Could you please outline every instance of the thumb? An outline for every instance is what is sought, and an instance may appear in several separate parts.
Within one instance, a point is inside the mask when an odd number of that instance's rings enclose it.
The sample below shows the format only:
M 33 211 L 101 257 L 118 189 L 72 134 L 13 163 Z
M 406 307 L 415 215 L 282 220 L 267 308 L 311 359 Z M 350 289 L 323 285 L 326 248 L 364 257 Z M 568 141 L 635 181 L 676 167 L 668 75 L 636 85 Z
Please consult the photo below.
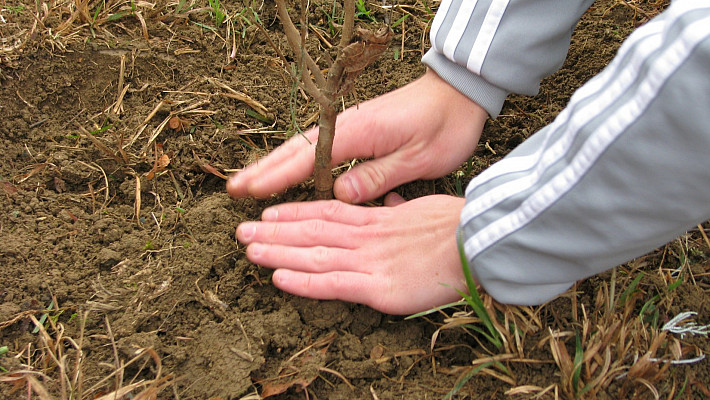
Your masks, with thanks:
M 389 192 L 386 196 L 384 200 L 384 205 L 387 207 L 394 207 L 405 203 L 406 201 L 403 197 L 398 194 L 394 192 Z
M 370 160 L 357 165 L 337 178 L 334 184 L 334 193 L 336 198 L 344 202 L 353 204 L 365 202 L 379 197 L 395 187 L 415 179 L 415 171 L 410 164 L 394 153 L 382 158 Z

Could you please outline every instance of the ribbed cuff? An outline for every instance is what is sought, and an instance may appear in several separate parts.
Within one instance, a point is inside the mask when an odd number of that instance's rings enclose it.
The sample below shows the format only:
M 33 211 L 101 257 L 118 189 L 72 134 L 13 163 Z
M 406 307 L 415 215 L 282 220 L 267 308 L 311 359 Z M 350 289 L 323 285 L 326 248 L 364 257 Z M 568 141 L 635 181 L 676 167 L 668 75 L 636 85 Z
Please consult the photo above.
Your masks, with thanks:
M 493 85 L 480 76 L 473 73 L 464 67 L 452 62 L 444 56 L 438 53 L 433 50 L 429 50 L 422 58 L 422 62 L 433 70 L 443 79 L 472 100 L 485 109 L 492 118 L 496 118 L 499 114 L 508 92 L 505 90 Z

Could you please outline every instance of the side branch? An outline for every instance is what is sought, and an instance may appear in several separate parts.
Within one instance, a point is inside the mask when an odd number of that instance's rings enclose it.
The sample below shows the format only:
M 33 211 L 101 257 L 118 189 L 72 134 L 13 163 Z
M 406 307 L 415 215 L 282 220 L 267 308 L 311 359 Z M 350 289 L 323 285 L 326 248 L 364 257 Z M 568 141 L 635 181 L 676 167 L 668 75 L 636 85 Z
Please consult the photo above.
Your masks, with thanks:
M 282 23 L 290 47 L 296 52 L 301 48 L 305 64 L 305 66 L 301 64 L 299 57 L 296 57 L 300 69 L 304 71 L 303 76 L 304 87 L 308 87 L 307 81 L 312 80 L 309 74 L 305 73 L 306 69 L 311 72 L 315 80 L 315 84 L 319 87 L 324 87 L 326 81 L 322 72 L 316 63 L 305 49 L 305 43 L 302 43 L 299 32 L 293 23 L 287 10 L 285 0 L 276 0 L 278 16 Z M 309 90 L 309 94 L 316 98 L 313 93 L 310 93 L 310 89 L 305 90 Z
M 353 35 L 355 10 L 355 0 L 344 0 L 344 11 L 345 11 L 342 29 L 341 33 L 340 48 L 342 49 L 349 45 Z

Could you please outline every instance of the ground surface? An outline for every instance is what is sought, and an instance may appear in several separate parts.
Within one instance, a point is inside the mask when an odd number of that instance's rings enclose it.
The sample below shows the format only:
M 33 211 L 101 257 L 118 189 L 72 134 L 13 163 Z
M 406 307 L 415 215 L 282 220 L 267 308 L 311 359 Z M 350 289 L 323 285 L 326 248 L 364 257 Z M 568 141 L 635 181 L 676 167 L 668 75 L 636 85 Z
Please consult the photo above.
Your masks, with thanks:
M 310 197 L 312 188 L 307 184 L 267 201 L 229 199 L 219 174 L 243 167 L 283 141 L 293 131 L 292 114 L 304 126 L 317 109 L 300 94 L 296 95 L 282 62 L 255 23 L 254 9 L 277 47 L 286 50 L 272 3 L 224 3 L 229 20 L 211 31 L 218 21 L 205 4 L 89 3 L 86 13 L 74 12 L 83 2 L 35 6 L 33 2 L 2 0 L 0 71 L 0 256 L 4 283 L 0 290 L 0 346 L 8 346 L 0 364 L 8 372 L 0 383 L 0 398 L 27 398 L 28 387 L 43 398 L 96 398 L 118 389 L 167 399 L 250 398 L 285 391 L 274 398 L 365 399 L 442 398 L 476 359 L 504 353 L 481 345 L 479 338 L 460 327 L 441 331 L 432 350 L 431 335 L 447 320 L 442 314 L 410 320 L 384 315 L 359 305 L 308 300 L 284 294 L 269 284 L 269 272 L 250 263 L 233 235 L 237 223 L 257 218 L 264 206 Z M 477 375 L 462 387 L 456 398 L 515 398 L 569 396 L 569 373 L 553 354 L 550 337 L 559 338 L 574 358 L 574 331 L 581 332 L 586 355 L 599 366 L 582 372 L 582 381 L 592 384 L 607 360 L 619 369 L 581 396 L 653 398 L 651 386 L 665 397 L 705 398 L 710 377 L 707 361 L 664 369 L 657 376 L 630 370 L 636 355 L 689 358 L 709 349 L 706 340 L 663 336 L 653 348 L 659 326 L 680 311 L 697 311 L 697 321 L 710 321 L 707 249 L 698 230 L 620 269 L 613 280 L 609 274 L 579 283 L 577 297 L 568 295 L 540 308 L 500 311 L 499 315 L 517 315 L 520 333 L 501 364 Z M 533 98 L 511 97 L 498 120 L 489 122 L 471 164 L 462 166 L 463 176 L 410 184 L 397 190 L 407 198 L 435 193 L 456 194 L 457 188 L 552 119 L 563 107 L 573 91 L 607 64 L 624 37 L 660 5 L 598 1 L 579 24 L 567 62 L 560 72 L 545 80 L 541 93 Z M 358 98 L 367 99 L 405 84 L 424 72 L 420 60 L 433 5 L 402 1 L 390 20 L 410 14 L 397 28 L 393 46 L 358 80 Z M 327 28 L 333 2 L 316 2 L 310 21 L 319 31 L 310 35 L 313 50 L 332 40 Z M 682 270 L 680 286 L 669 290 L 670 270 Z M 621 294 L 629 295 L 607 314 L 599 309 Z M 382 22 L 386 15 L 380 7 L 367 5 L 372 17 Z M 44 329 L 37 331 L 31 319 L 45 316 Z M 596 356 L 591 345 L 597 337 L 605 338 Z M 236 100 L 235 91 L 247 96 Z

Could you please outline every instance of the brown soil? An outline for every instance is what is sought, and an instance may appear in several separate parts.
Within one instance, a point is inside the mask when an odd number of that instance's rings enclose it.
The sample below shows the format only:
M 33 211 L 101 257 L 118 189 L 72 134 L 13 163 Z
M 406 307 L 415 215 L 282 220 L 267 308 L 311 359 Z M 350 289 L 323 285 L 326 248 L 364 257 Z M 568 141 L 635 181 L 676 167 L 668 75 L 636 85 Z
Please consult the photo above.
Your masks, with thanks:
M 195 23 L 215 25 L 206 10 L 186 17 L 160 18 L 146 14 L 148 42 L 136 17 L 107 22 L 92 32 L 87 26 L 78 30 L 81 40 L 55 39 L 37 33 L 20 53 L 0 55 L 0 236 L 0 258 L 5 282 L 0 290 L 0 346 L 9 346 L 0 366 L 12 372 L 34 367 L 53 398 L 61 398 L 61 379 L 28 316 L 50 315 L 47 330 L 52 337 L 72 337 L 81 347 L 84 398 L 92 398 L 139 380 L 173 375 L 159 399 L 238 399 L 254 392 L 290 387 L 276 399 L 442 398 L 455 384 L 461 369 L 485 352 L 475 338 L 462 329 L 443 332 L 432 353 L 429 341 L 444 317 L 411 320 L 385 315 L 360 305 L 309 300 L 282 293 L 269 283 L 269 271 L 249 263 L 233 234 L 238 222 L 256 219 L 265 206 L 309 197 L 312 190 L 307 183 L 269 201 L 231 200 L 224 191 L 224 180 L 214 173 L 245 166 L 282 142 L 291 128 L 291 109 L 302 125 L 317 109 L 298 94 L 296 106 L 290 106 L 292 85 L 272 47 L 256 27 L 235 19 L 235 59 L 229 60 L 232 43 Z M 556 116 L 575 89 L 607 64 L 624 37 L 645 18 L 630 7 L 611 1 L 598 1 L 579 24 L 565 67 L 545 81 L 540 94 L 533 98 L 511 97 L 498 120 L 489 122 L 464 180 L 458 183 L 454 174 L 442 180 L 411 183 L 397 190 L 407 198 L 436 193 L 456 194 L 457 188 Z M 547 346 L 535 347 L 551 330 L 573 329 L 569 298 L 561 298 L 535 311 L 544 325 L 525 340 L 525 354 L 543 362 L 510 364 L 515 385 L 482 373 L 463 387 L 457 398 L 500 398 L 513 386 L 534 385 L 544 388 L 561 381 Z M 403 85 L 422 74 L 421 43 L 428 17 L 418 2 L 402 39 L 402 25 L 398 26 L 393 47 L 358 80 L 357 98 L 368 99 Z M 699 322 L 710 319 L 707 277 L 683 284 L 659 317 L 669 319 L 671 312 L 697 310 Z M 673 368 L 655 385 L 664 394 L 679 390 L 687 375 L 691 377 L 684 395 L 701 397 L 710 377 L 706 363 Z M 678 265 L 682 244 L 675 243 L 642 259 L 649 273 Z M 26 13 L 3 13 L 2 37 L 8 37 L 33 24 L 34 2 L 26 2 Z M 608 274 L 581 283 L 579 305 L 593 311 L 597 292 L 608 286 Z M 257 11 L 276 44 L 286 48 L 270 2 Z M 124 380 L 101 380 L 145 348 L 155 349 L 156 361 L 146 355 L 121 371 Z M 258 117 L 247 103 L 223 95 L 227 86 L 248 96 L 269 110 Z M 26 387 L 0 382 L 1 398 L 26 398 Z M 708 258 L 699 250 L 687 254 L 700 276 Z M 617 398 L 623 384 L 615 381 L 599 394 L 600 398 Z M 181 119 L 176 128 L 160 127 L 171 111 Z M 71 361 L 78 353 L 68 340 L 63 349 Z M 312 13 L 312 23 L 324 26 L 323 13 Z M 642 387 L 628 393 L 644 398 L 651 394 Z M 128 88 L 120 107 L 114 107 L 124 86 Z M 244 7 L 236 0 L 227 10 L 236 12 Z M 381 21 L 385 15 L 373 5 L 373 16 Z M 702 243 L 697 234 L 684 238 L 693 243 Z M 149 119 L 162 100 L 167 105 Z M 298 371 L 278 380 L 279 372 Z M 327 10 L 333 2 L 322 1 L 319 6 Z M 123 87 L 119 81 L 124 56 Z M 1 7 L 22 5 L 8 1 Z M 311 34 L 313 48 L 320 42 Z M 647 301 L 655 292 L 649 286 Z

